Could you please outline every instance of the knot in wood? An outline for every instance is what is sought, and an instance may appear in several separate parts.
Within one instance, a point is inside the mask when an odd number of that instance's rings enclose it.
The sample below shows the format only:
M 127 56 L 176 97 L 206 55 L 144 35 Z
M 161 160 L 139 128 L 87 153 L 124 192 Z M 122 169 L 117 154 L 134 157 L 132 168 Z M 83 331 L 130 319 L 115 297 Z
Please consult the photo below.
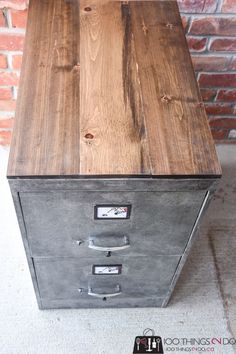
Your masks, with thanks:
M 78 63 L 73 66 L 73 70 L 78 71 L 80 70 L 80 63 Z
M 87 133 L 85 136 L 85 138 L 90 140 L 94 138 L 94 135 L 90 133 Z
M 145 37 L 148 32 L 148 28 L 144 22 L 143 20 L 142 25 L 142 29 L 145 35 Z
M 165 95 L 161 96 L 161 101 L 166 103 L 170 103 L 172 99 L 173 98 L 169 95 Z
M 172 29 L 173 29 L 174 25 L 171 23 L 167 23 L 166 26 L 167 28 Z

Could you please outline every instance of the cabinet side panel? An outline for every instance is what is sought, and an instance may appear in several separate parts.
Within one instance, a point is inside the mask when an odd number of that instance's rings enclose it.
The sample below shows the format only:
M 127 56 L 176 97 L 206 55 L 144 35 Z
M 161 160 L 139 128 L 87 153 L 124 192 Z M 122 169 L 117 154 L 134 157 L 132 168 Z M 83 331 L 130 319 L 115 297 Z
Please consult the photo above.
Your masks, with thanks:
M 35 270 L 33 260 L 30 255 L 29 246 L 27 236 L 24 219 L 21 205 L 18 192 L 17 193 L 14 189 L 14 181 L 9 181 L 9 183 L 11 191 L 15 209 L 17 216 L 19 226 L 21 233 L 23 243 L 29 268 L 36 296 L 39 309 L 42 309 L 41 300 L 40 298 L 38 284 Z
M 168 304 L 178 280 L 184 266 L 189 255 L 190 251 L 197 236 L 201 221 L 206 211 L 213 196 L 213 192 L 207 191 L 205 198 L 196 220 L 193 226 L 192 231 L 184 252 L 181 258 L 173 278 L 171 286 L 168 294 L 162 305 L 162 307 L 166 307 Z

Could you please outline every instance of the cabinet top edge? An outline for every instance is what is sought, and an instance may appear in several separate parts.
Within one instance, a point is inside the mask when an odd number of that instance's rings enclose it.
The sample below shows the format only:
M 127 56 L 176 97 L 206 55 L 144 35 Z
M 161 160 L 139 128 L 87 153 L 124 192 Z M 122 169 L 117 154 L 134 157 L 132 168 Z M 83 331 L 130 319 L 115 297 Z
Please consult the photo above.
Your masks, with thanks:
M 7 175 L 7 180 L 97 180 L 121 180 L 119 181 L 126 180 L 130 180 L 128 181 L 137 180 L 194 180 L 217 180 L 221 178 L 223 174 L 210 174 L 208 175 L 17 175 Z

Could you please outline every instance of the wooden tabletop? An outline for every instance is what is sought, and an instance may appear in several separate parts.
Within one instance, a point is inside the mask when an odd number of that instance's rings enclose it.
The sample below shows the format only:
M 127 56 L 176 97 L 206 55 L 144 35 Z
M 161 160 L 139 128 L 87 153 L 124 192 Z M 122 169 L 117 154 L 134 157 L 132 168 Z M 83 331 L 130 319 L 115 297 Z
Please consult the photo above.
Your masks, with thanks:
M 205 111 L 196 81 L 181 23 L 178 7 L 175 1 L 50 0 L 31 0 L 16 116 L 8 169 L 8 177 L 35 176 L 103 176 L 149 176 L 153 177 L 174 175 L 189 176 L 220 175 L 221 171 L 217 158 Z

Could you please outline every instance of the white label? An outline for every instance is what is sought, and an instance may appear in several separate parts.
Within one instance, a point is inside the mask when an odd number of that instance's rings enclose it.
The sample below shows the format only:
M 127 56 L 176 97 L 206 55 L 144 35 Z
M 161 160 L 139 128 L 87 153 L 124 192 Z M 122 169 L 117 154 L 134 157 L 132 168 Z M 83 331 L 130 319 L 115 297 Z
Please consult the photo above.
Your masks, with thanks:
M 101 218 L 99 219 L 105 218 L 103 219 L 110 218 L 121 218 L 125 219 L 128 218 L 128 207 L 124 206 L 126 207 L 114 207 L 108 206 L 110 207 L 104 206 L 98 206 L 97 209 L 97 218 Z
M 119 274 L 120 272 L 120 266 L 94 266 L 94 274 L 106 274 L 104 275 L 111 274 Z

